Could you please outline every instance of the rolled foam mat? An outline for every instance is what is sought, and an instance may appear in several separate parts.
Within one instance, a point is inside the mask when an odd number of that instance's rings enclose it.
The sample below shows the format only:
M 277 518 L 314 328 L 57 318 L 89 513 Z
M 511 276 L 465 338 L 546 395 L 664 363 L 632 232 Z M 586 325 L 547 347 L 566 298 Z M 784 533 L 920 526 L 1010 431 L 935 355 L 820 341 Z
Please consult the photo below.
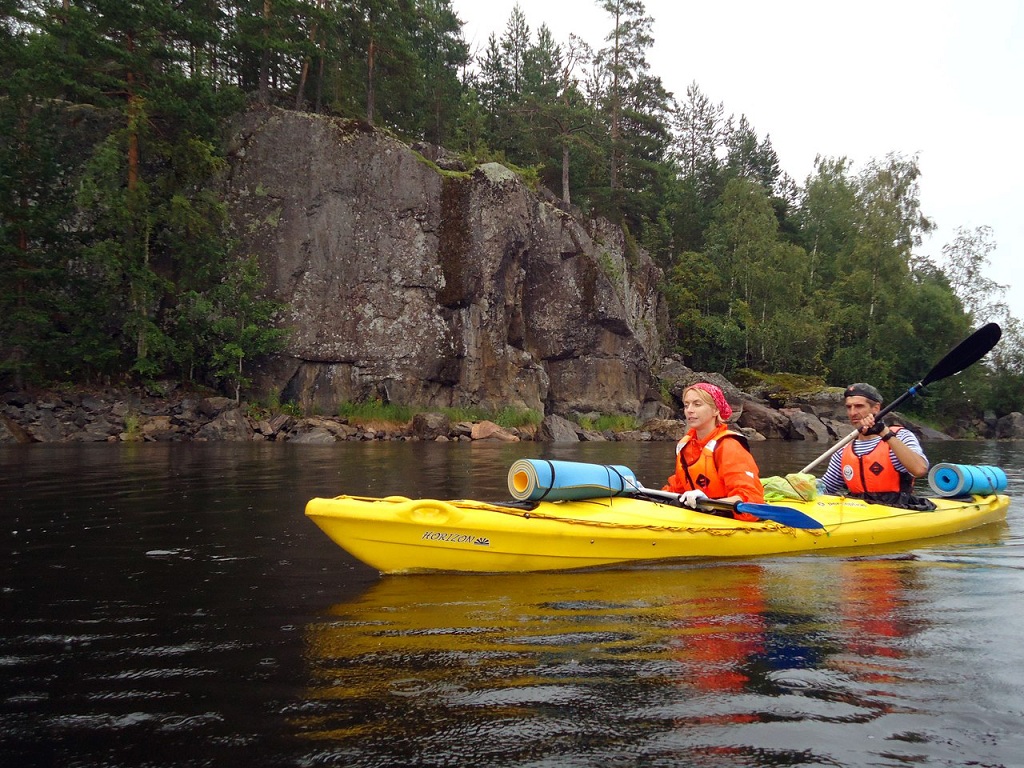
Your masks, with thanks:
M 947 463 L 940 463 L 932 466 L 928 476 L 929 485 L 936 494 L 949 497 L 974 494 L 985 495 L 1002 492 L 1007 487 L 1007 478 L 1003 470 L 995 466 L 981 465 L 967 465 Z
M 508 487 L 511 494 L 516 500 L 573 500 L 604 497 L 628 493 L 639 485 L 632 470 L 625 466 L 607 465 L 540 459 L 519 459 L 509 468 Z

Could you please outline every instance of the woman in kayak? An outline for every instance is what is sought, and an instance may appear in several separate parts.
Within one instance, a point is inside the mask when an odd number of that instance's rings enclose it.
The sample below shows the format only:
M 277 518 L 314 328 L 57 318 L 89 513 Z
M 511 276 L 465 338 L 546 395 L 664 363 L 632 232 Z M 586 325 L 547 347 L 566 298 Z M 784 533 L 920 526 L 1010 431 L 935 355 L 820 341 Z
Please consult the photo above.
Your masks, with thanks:
M 685 506 L 696 509 L 701 498 L 711 498 L 731 502 L 764 503 L 764 494 L 757 465 L 744 435 L 728 428 L 727 421 L 733 412 L 721 388 L 709 383 L 701 382 L 685 388 L 683 395 L 683 412 L 689 431 L 676 445 L 676 470 L 662 490 L 681 494 L 680 501 Z

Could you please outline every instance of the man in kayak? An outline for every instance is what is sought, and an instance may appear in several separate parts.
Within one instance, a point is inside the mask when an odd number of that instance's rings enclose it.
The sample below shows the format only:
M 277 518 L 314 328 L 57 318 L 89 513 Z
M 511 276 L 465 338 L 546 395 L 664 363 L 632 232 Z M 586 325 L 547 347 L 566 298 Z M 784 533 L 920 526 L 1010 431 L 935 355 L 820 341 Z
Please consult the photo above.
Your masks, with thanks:
M 912 497 L 914 479 L 928 474 L 929 464 L 917 437 L 910 429 L 898 426 L 888 426 L 882 419 L 875 419 L 883 404 L 880 392 L 872 384 L 856 383 L 849 385 L 843 393 L 848 418 L 859 434 L 843 450 L 833 454 L 819 484 L 823 493 L 834 494 L 843 491 L 871 502 L 910 508 L 919 508 L 923 500 Z
M 680 501 L 685 506 L 696 509 L 702 497 L 734 502 L 764 503 L 764 493 L 759 477 L 759 470 L 743 434 L 729 429 L 727 421 L 733 412 L 720 387 L 709 383 L 700 382 L 685 389 L 683 395 L 683 413 L 690 430 L 676 445 L 676 469 L 662 489 L 681 494 Z

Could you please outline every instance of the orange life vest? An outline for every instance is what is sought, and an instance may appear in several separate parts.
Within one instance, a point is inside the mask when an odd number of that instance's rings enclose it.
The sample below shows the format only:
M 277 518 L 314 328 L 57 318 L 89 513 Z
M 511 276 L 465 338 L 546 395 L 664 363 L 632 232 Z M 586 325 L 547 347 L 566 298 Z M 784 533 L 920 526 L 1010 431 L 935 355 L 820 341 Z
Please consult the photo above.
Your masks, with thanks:
M 703 491 L 710 498 L 722 498 L 729 495 L 726 485 L 720 475 L 715 457 L 715 450 L 723 438 L 736 439 L 749 451 L 749 445 L 745 435 L 731 430 L 723 423 L 705 444 L 695 461 L 689 465 L 684 464 L 684 448 L 689 442 L 692 435 L 688 434 L 678 441 L 676 448 L 676 473 L 677 477 L 686 479 L 690 489 Z
M 893 464 L 889 446 L 885 441 L 879 440 L 876 446 L 866 454 L 858 457 L 854 452 L 852 442 L 845 447 L 842 460 L 842 469 L 843 477 L 851 494 L 869 494 L 910 492 L 913 485 L 913 477 L 908 473 L 898 471 Z M 893 426 L 888 429 L 895 434 L 902 427 Z

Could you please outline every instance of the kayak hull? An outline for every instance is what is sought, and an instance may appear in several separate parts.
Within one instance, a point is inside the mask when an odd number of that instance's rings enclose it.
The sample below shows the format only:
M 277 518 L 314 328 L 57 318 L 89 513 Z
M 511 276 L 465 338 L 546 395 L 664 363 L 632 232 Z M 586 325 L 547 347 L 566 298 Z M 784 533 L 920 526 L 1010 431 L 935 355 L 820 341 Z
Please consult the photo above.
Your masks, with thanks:
M 503 505 L 469 500 L 444 501 L 396 496 L 381 498 L 349 496 L 310 499 L 304 512 L 338 545 L 364 563 L 384 573 L 449 572 L 495 573 L 565 570 L 617 566 L 693 558 L 738 558 L 891 544 L 949 535 L 1005 520 L 1010 498 L 994 494 L 961 499 L 935 498 L 936 510 L 922 512 L 866 503 L 858 499 L 823 495 L 810 502 L 788 501 L 778 505 L 800 510 L 822 524 L 821 529 L 795 529 L 771 521 L 745 522 L 649 500 L 623 497 Z

